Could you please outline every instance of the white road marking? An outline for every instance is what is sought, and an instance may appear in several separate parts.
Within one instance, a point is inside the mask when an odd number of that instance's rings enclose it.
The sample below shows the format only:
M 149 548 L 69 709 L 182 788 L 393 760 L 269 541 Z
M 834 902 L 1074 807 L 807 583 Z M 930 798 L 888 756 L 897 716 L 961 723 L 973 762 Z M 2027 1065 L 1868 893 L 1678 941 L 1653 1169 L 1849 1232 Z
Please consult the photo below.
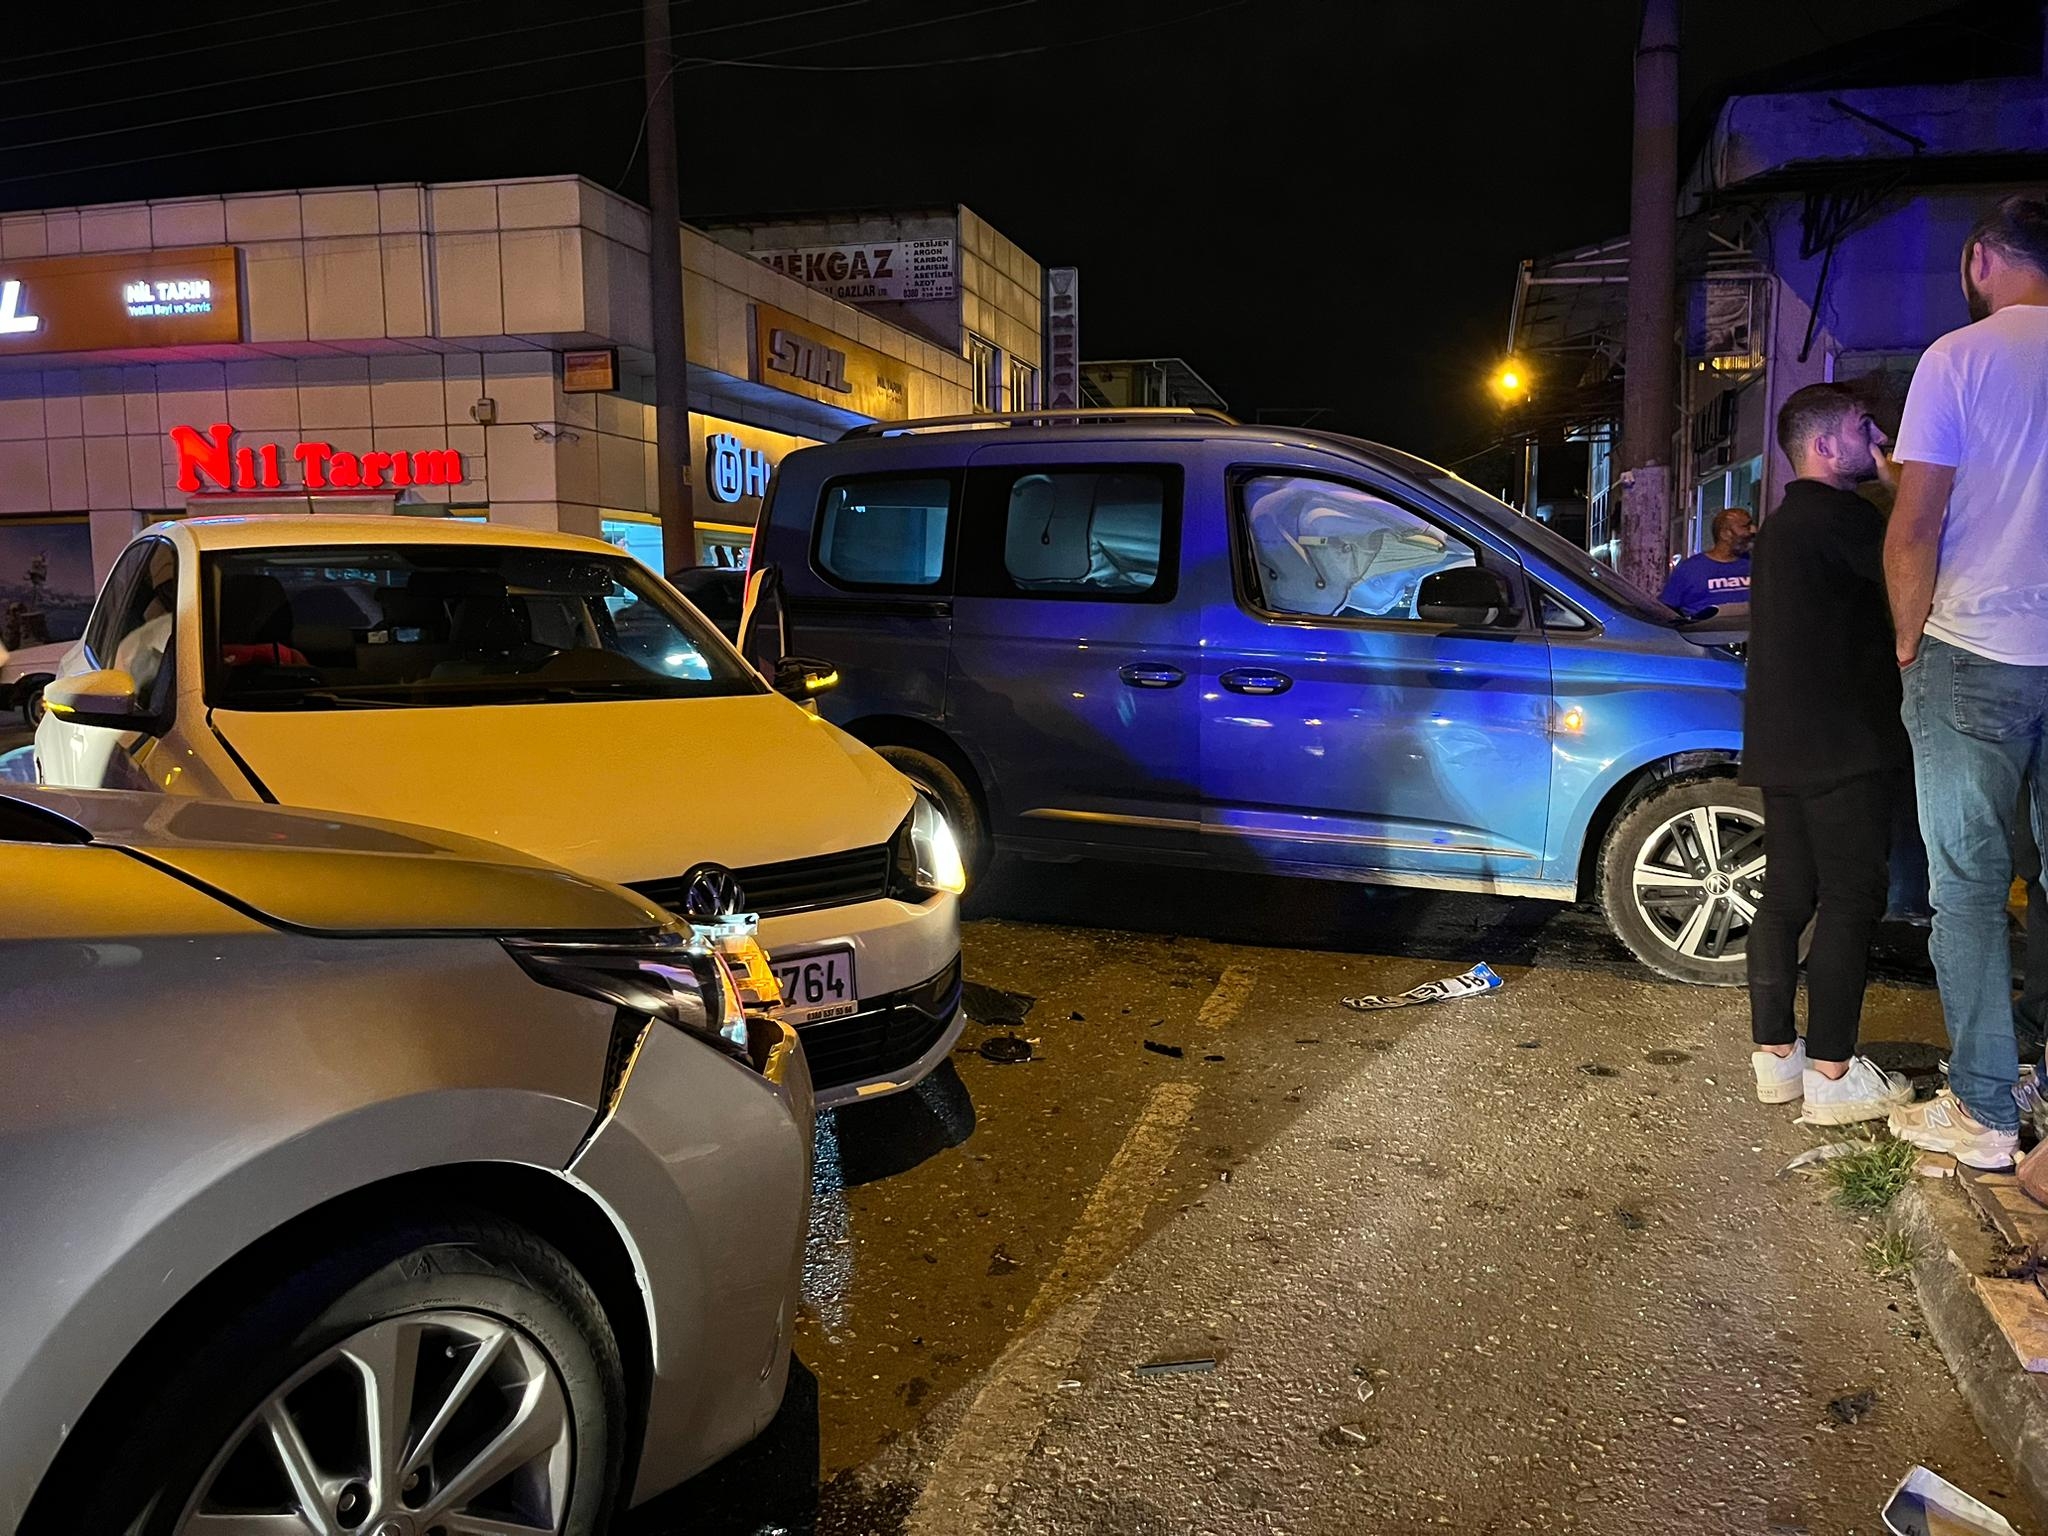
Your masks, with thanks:
M 1245 1007 L 1253 992 L 1255 980 L 1253 973 L 1246 967 L 1232 966 L 1225 969 L 1211 994 L 1202 1004 L 1197 1017 L 1198 1026 L 1210 1029 L 1219 1029 L 1231 1023 Z
M 1104 1302 L 1098 1283 L 1141 1233 L 1145 1211 L 1189 1120 L 1200 1091 L 1193 1081 L 1174 1081 L 1156 1088 L 1099 1182 L 1052 1269 L 1024 1312 L 1019 1335 L 993 1365 L 985 1382 L 934 1459 L 905 1529 L 912 1536 L 951 1536 L 989 1531 L 994 1498 L 1017 1474 L 1036 1441 L 1060 1383 L 1065 1380 Z

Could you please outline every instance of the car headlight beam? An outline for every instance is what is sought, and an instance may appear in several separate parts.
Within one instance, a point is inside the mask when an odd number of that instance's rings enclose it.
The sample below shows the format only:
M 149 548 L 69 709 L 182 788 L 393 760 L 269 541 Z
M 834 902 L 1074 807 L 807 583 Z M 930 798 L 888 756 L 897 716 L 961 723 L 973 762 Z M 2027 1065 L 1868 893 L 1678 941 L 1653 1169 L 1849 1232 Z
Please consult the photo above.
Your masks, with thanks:
M 966 873 L 958 842 L 939 805 L 920 790 L 911 811 L 894 837 L 891 894 L 902 900 L 921 901 L 940 893 L 962 894 L 966 887 Z

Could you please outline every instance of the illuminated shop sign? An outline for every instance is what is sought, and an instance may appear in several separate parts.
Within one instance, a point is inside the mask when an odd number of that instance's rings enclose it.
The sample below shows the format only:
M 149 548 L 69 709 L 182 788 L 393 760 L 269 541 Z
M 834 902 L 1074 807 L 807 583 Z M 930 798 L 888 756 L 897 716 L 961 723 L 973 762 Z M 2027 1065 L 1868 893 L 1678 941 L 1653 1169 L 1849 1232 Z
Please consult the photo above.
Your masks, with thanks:
M 135 281 L 126 285 L 123 295 L 128 315 L 135 318 L 211 313 L 213 300 L 212 283 L 203 278 L 161 281 Z
M 22 283 L 18 280 L 8 280 L 0 284 L 0 335 L 12 335 L 31 334 L 39 328 L 40 320 L 37 315 L 20 313 Z
M 0 260 L 0 355 L 36 355 L 235 343 L 243 340 L 237 250 L 222 246 Z
M 887 242 L 872 242 L 756 251 L 751 254 L 762 264 L 846 302 L 946 300 L 956 296 L 954 241 L 936 238 Z
M 215 423 L 204 433 L 188 425 L 173 426 L 169 434 L 177 455 L 177 487 L 187 493 L 251 493 L 396 490 L 419 486 L 452 486 L 465 482 L 461 453 L 447 449 L 353 453 L 316 441 L 301 441 L 286 450 L 279 442 L 233 445 L 234 429 L 227 423 Z M 289 486 L 283 476 L 283 460 L 287 453 L 299 467 L 302 484 Z
M 773 466 L 767 454 L 761 450 L 748 447 L 735 435 L 727 431 L 709 435 L 706 454 L 711 494 L 715 500 L 729 505 L 748 497 L 765 497 Z
M 905 362 L 764 303 L 752 305 L 752 380 L 874 419 L 901 420 L 908 416 L 910 368 Z

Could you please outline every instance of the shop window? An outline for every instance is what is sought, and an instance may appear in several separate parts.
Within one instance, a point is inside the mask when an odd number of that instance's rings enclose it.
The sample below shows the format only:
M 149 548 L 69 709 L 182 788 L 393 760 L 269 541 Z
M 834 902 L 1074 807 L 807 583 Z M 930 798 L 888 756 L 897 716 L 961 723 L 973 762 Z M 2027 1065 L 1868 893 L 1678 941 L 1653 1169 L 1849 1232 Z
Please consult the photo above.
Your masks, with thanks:
M 1036 410 L 1040 407 L 1039 372 L 1037 368 L 1013 358 L 1010 363 L 1009 384 L 1009 409 L 1016 411 Z
M 1300 616 L 1401 620 L 1418 619 L 1415 600 L 1422 580 L 1433 572 L 1478 564 L 1473 548 L 1405 508 L 1365 490 L 1308 477 L 1271 475 L 1251 478 L 1243 488 L 1242 511 L 1249 538 L 1253 600 L 1266 612 Z
M 845 584 L 874 587 L 933 587 L 944 574 L 946 545 L 953 493 L 952 481 L 937 477 L 878 477 L 833 483 L 825 493 L 817 536 L 817 560 L 823 572 Z
M 49 519 L 37 517 L 0 517 L 0 646 L 13 651 L 76 641 L 83 631 L 99 584 L 94 579 L 89 524 L 83 519 Z
M 1003 376 L 1002 367 L 1003 353 L 991 342 L 970 332 L 967 337 L 968 355 L 971 366 L 974 410 L 978 412 L 995 412 L 1002 409 Z
M 601 533 L 603 538 L 658 574 L 663 568 L 663 550 L 662 529 L 660 523 L 639 520 L 606 518 L 601 521 Z
M 1145 470 L 1027 472 L 1017 476 L 1009 490 L 1004 545 L 1004 570 L 1019 593 L 1065 596 L 1137 596 L 1152 592 L 1159 582 L 1167 526 L 1169 493 L 1164 472 Z

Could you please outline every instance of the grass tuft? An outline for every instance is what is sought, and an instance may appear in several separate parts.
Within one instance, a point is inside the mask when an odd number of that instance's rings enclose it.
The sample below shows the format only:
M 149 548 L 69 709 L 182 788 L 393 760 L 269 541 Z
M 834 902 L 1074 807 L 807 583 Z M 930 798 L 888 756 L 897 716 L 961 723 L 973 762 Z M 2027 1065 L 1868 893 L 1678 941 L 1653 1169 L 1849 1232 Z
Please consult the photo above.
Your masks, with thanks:
M 1912 1235 L 1898 1231 L 1891 1231 L 1869 1241 L 1865 1248 L 1865 1259 L 1874 1274 L 1882 1281 L 1907 1277 L 1922 1254 Z
M 1882 1212 L 1911 1181 L 1920 1150 L 1906 1141 L 1887 1139 L 1874 1142 L 1868 1149 L 1836 1158 L 1825 1164 L 1825 1173 L 1839 1204 L 1859 1212 Z

